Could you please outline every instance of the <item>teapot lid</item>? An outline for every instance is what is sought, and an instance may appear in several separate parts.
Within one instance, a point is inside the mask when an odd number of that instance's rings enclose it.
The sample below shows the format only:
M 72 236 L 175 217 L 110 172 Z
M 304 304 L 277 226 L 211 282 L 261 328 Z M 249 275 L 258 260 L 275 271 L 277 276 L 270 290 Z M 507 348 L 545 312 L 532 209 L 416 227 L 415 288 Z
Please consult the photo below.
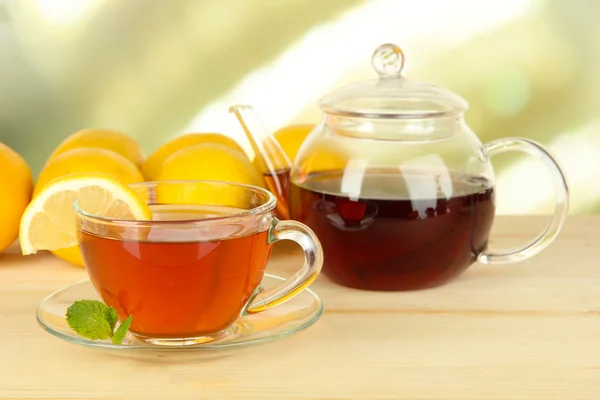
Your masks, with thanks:
M 393 44 L 383 44 L 376 49 L 372 56 L 372 64 L 380 78 L 376 80 L 370 80 L 353 83 L 336 90 L 322 98 L 319 103 L 320 108 L 327 113 L 352 117 L 381 118 L 396 118 L 401 119 L 438 117 L 461 113 L 468 109 L 468 104 L 463 98 L 444 88 L 420 81 L 407 79 L 401 75 L 405 60 L 404 54 L 400 48 Z

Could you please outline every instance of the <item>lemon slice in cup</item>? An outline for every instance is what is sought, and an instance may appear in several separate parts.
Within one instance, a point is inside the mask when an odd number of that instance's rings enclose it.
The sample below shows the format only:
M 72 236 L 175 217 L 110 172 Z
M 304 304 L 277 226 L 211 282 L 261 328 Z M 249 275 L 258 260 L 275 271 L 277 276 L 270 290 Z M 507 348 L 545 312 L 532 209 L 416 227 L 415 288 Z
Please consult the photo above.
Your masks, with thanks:
M 83 210 L 90 213 L 110 218 L 121 219 L 152 220 L 152 213 L 143 197 L 132 189 L 108 175 L 96 174 L 69 174 L 51 181 L 30 203 L 23 214 L 20 224 L 19 239 L 23 255 L 35 254 L 39 250 L 56 250 L 77 246 L 76 234 L 77 230 L 75 212 L 73 206 L 76 199 Z

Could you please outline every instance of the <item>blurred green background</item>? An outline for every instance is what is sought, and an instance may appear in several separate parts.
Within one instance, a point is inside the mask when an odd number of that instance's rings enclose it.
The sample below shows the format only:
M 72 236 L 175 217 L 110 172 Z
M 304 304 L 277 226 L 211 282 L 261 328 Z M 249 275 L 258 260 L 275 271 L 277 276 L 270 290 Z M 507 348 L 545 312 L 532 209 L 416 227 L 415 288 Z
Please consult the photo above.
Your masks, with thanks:
M 322 95 L 348 82 L 375 77 L 370 64 L 371 53 L 380 43 L 391 42 L 401 45 L 407 56 L 406 76 L 445 86 L 463 96 L 472 105 L 465 118 L 484 142 L 504 136 L 523 136 L 543 143 L 559 158 L 568 175 L 572 191 L 571 213 L 591 213 L 600 210 L 600 26 L 600 0 L 171 0 L 0 0 L 0 140 L 24 155 L 36 176 L 49 153 L 65 136 L 84 127 L 116 128 L 137 138 L 147 154 L 172 136 L 187 132 L 215 131 L 230 135 L 249 147 L 227 106 L 237 103 L 251 103 L 261 112 L 267 126 L 273 129 L 294 122 L 318 122 L 321 114 L 315 103 Z M 496 160 L 500 213 L 547 213 L 553 202 L 552 186 L 535 160 L 505 156 Z

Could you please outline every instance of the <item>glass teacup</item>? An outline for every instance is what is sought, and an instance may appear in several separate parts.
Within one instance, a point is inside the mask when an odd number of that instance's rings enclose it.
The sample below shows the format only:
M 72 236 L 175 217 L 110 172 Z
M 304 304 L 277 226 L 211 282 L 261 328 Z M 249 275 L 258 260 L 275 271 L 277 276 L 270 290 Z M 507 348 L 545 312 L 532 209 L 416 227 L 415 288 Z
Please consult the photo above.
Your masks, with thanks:
M 130 185 L 149 205 L 153 214 L 152 221 L 117 220 L 91 214 L 75 205 L 78 224 L 78 241 L 86 269 L 95 288 L 105 303 L 115 308 L 121 321 L 132 315 L 130 332 L 139 339 L 152 344 L 184 345 L 200 343 L 223 337 L 241 315 L 265 311 L 293 297 L 311 284 L 320 272 L 323 259 L 321 246 L 315 234 L 303 224 L 293 221 L 280 221 L 273 217 L 277 199 L 270 192 L 258 187 L 223 182 L 201 181 L 160 181 Z M 266 290 L 260 285 L 274 244 L 280 240 L 293 240 L 302 247 L 306 260 L 301 269 L 279 286 Z

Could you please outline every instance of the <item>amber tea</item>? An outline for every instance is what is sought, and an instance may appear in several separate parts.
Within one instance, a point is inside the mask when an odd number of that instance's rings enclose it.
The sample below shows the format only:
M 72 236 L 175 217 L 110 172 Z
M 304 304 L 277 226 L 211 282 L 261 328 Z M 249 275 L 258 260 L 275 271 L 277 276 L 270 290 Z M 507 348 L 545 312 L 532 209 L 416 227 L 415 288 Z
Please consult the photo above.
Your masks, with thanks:
M 267 230 L 258 231 L 240 222 L 233 222 L 227 225 L 199 228 L 192 228 L 176 224 L 147 229 L 119 227 L 121 240 L 114 238 L 114 234 L 101 236 L 84 231 L 80 232 L 79 242 L 89 276 L 105 303 L 115 308 L 121 318 L 133 315 L 130 331 L 139 336 L 157 338 L 191 338 L 213 334 L 229 327 L 239 316 L 240 311 L 249 300 L 262 279 L 271 250 Z M 216 217 L 235 213 L 244 210 L 233 210 L 222 207 L 163 206 L 151 206 L 155 220 L 170 221 Z M 206 229 L 206 240 L 202 240 L 202 229 Z
M 276 213 L 278 218 L 283 219 L 289 219 L 288 200 L 290 177 L 290 171 L 288 168 L 275 171 L 276 178 L 270 173 L 262 174 L 268 189 L 277 197 L 277 206 Z
M 359 182 L 360 195 L 339 194 L 357 189 L 355 180 L 344 181 L 342 171 L 325 172 L 308 176 L 300 182 L 292 182 L 290 198 L 291 215 L 314 230 L 321 242 L 324 252 L 323 272 L 338 283 L 354 288 L 376 290 L 411 290 L 437 286 L 462 273 L 486 247 L 495 212 L 493 187 L 488 180 L 463 174 L 441 175 L 437 181 L 426 173 L 400 173 L 396 170 L 367 170 Z

